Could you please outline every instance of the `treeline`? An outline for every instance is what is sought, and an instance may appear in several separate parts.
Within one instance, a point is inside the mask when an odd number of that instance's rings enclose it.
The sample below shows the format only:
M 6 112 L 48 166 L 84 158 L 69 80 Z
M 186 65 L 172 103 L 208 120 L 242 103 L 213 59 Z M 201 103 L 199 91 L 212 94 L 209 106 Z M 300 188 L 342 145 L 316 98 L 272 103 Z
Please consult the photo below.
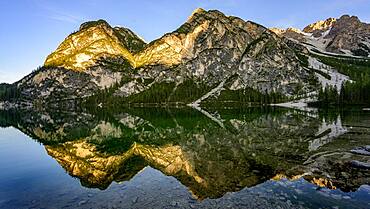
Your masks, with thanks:
M 139 93 L 128 96 L 129 97 L 118 96 L 114 94 L 116 91 L 123 83 L 113 85 L 112 87 L 99 91 L 85 101 L 85 105 L 90 107 L 102 104 L 106 107 L 114 107 L 127 106 L 141 104 L 146 104 L 147 106 L 164 104 L 168 105 L 173 104 L 188 104 L 200 98 L 217 86 L 209 86 L 203 83 L 197 83 L 192 80 L 187 80 L 176 86 L 175 82 L 167 82 L 155 83 L 145 90 Z M 234 90 L 225 89 L 219 93 L 221 94 L 211 96 L 204 101 L 202 101 L 208 105 L 216 106 L 219 105 L 224 105 L 224 103 L 242 105 L 257 104 L 267 104 L 284 102 L 289 99 L 284 95 L 274 92 L 267 92 L 262 93 L 251 88 L 246 88 L 248 89 Z
M 261 105 L 265 104 L 269 104 L 285 102 L 288 98 L 284 95 L 279 93 L 273 92 L 267 92 L 262 93 L 254 89 L 250 88 L 245 88 L 247 89 L 233 90 L 223 90 L 218 97 L 213 99 L 212 98 L 207 102 L 212 103 L 216 102 L 225 103 L 250 104 L 252 103 Z
M 321 56 L 315 55 L 321 62 L 327 65 L 331 66 L 337 70 L 341 73 L 348 76 L 353 80 L 360 80 L 365 77 L 368 77 L 370 74 L 370 59 L 360 59 L 352 58 L 354 59 L 344 58 L 338 58 Z
M 325 64 L 329 65 L 333 67 L 341 73 L 345 75 L 349 76 L 352 81 L 348 81 L 344 84 L 339 92 L 336 88 L 332 87 L 327 87 L 323 89 L 319 92 L 319 106 L 338 105 L 370 105 L 370 59 L 356 59 L 325 57 L 321 56 L 317 56 L 318 59 Z
M 90 107 L 98 105 L 101 103 L 112 103 L 113 101 L 113 95 L 116 90 L 125 82 L 126 82 L 126 79 L 122 79 L 121 82 L 118 82 L 107 88 L 97 90 L 94 94 L 88 97 L 82 104 L 83 106 L 87 106 Z
M 0 86 L 0 101 L 14 101 L 20 99 L 22 96 L 21 91 L 17 86 L 18 82 L 16 82 L 12 84 L 5 83 L 1 83 Z M 35 69 L 28 75 L 27 75 L 23 78 L 22 79 L 33 77 L 34 75 L 43 70 L 49 68 L 47 67 L 42 67 L 40 66 Z
M 169 97 L 170 97 L 175 87 L 175 84 L 171 82 L 172 83 L 168 83 L 165 82 L 161 83 L 156 83 L 146 90 L 137 94 L 133 94 L 124 100 L 128 103 L 164 103 L 169 101 Z
M 20 98 L 21 94 L 16 85 L 3 83 L 1 84 L 0 85 L 0 101 L 10 101 L 15 100 L 19 98 Z
M 104 106 L 126 106 L 132 104 L 143 104 L 141 103 L 152 104 L 175 103 L 179 102 L 188 103 L 193 101 L 197 99 L 211 89 L 205 85 L 197 84 L 193 80 L 188 80 L 177 86 L 174 82 L 167 82 L 155 83 L 143 91 L 142 92 L 125 97 L 114 95 L 117 90 L 123 83 L 113 85 L 112 87 L 99 91 L 92 96 L 88 98 L 85 104 L 91 106 L 100 104 L 101 103 L 106 105 Z M 152 81 L 143 81 L 145 86 L 152 82 Z M 138 82 L 142 82 L 139 79 Z
M 366 81 L 354 82 L 347 82 L 344 84 L 339 92 L 335 87 L 330 86 L 320 90 L 318 98 L 319 100 L 318 104 L 321 106 L 326 106 L 349 105 L 370 105 L 370 80 Z

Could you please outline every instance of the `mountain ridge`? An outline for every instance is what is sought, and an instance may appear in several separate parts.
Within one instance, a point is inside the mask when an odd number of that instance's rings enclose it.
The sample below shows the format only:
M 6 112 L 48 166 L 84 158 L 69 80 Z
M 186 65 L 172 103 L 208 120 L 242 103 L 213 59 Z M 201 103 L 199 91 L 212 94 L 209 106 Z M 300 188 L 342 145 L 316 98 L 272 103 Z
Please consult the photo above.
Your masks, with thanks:
M 303 43 L 309 48 L 313 48 L 318 51 L 345 55 L 349 56 L 370 57 L 370 38 L 368 37 L 370 33 L 370 24 L 362 22 L 360 20 L 357 16 L 343 15 L 338 18 L 328 18 L 325 20 L 321 20 L 306 26 L 303 30 L 289 28 L 285 29 L 273 28 L 270 29 L 283 38 L 284 37 Z
M 271 30 L 257 23 L 232 16 L 228 16 L 217 10 L 196 9 L 179 28 L 147 43 L 129 29 L 122 27 L 113 27 L 103 20 L 91 21 L 81 24 L 80 30 L 69 35 L 47 58 L 43 67 L 13 85 L 18 97 L 30 103 L 54 103 L 59 101 L 92 98 L 88 101 L 107 103 L 97 97 L 119 100 L 123 103 L 157 103 L 178 102 L 195 105 L 203 103 L 235 102 L 250 103 L 271 103 L 284 102 L 308 95 L 316 95 L 320 88 L 328 84 L 338 87 L 344 84 L 329 80 L 330 76 L 319 77 L 325 72 L 317 65 L 312 65 L 316 58 L 309 59 L 311 53 L 319 49 L 306 39 L 307 33 L 291 28 L 287 30 Z M 327 36 L 334 34 L 333 43 L 342 33 L 341 20 L 329 19 L 311 26 L 312 30 L 321 30 L 333 24 L 333 33 L 325 31 Z M 327 41 L 322 38 L 310 38 L 311 41 Z M 365 25 L 363 34 L 367 34 Z M 335 32 L 336 27 L 341 30 Z M 101 96 L 103 93 L 110 96 Z M 289 37 L 287 32 L 294 37 Z

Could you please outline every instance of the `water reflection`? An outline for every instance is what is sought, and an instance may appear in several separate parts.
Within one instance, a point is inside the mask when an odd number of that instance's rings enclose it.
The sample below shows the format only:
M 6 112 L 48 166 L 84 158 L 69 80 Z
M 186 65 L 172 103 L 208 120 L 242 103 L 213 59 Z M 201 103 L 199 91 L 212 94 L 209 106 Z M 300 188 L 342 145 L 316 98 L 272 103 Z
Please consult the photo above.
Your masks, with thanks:
M 350 152 L 354 148 L 369 144 L 370 130 L 370 113 L 361 113 L 355 117 L 349 113 L 315 114 L 280 108 L 259 108 L 239 109 L 207 110 L 207 114 L 189 108 L 177 109 L 134 108 L 115 111 L 100 111 L 96 113 L 78 112 L 21 110 L 1 112 L 1 127 L 13 126 L 44 145 L 47 153 L 57 161 L 70 175 L 78 178 L 84 187 L 106 189 L 111 183 L 128 181 L 149 166 L 169 176 L 173 176 L 190 190 L 194 197 L 201 200 L 207 198 L 219 198 L 230 192 L 234 192 L 259 185 L 269 180 L 291 180 L 304 179 L 320 187 L 345 191 L 356 191 L 361 185 L 369 184 L 370 174 L 368 169 L 353 162 L 369 163 L 369 156 Z

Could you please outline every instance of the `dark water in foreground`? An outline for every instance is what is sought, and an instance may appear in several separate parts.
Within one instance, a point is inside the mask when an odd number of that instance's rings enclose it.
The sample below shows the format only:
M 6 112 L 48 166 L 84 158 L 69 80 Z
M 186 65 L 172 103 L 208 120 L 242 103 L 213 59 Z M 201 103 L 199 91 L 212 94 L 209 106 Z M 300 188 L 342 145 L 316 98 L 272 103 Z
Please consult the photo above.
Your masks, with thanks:
M 0 156 L 0 208 L 267 208 L 370 208 L 370 170 L 367 166 L 370 162 L 370 155 L 365 146 L 370 144 L 370 111 L 352 110 L 337 112 L 301 112 L 297 110 L 256 108 L 196 111 L 192 109 L 153 109 L 143 108 L 94 113 L 53 111 L 0 111 Z

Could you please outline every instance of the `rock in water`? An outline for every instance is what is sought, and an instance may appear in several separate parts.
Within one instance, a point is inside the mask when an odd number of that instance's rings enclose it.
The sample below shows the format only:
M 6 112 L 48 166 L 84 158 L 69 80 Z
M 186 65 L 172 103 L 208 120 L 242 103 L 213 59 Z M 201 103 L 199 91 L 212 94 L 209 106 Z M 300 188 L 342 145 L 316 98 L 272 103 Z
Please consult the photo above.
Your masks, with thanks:
M 370 163 L 361 162 L 356 160 L 352 160 L 354 161 L 351 161 L 351 165 L 356 168 L 365 169 L 370 169 Z
M 359 147 L 351 150 L 352 153 L 357 154 L 370 156 L 370 147 L 369 145 L 364 147 Z

